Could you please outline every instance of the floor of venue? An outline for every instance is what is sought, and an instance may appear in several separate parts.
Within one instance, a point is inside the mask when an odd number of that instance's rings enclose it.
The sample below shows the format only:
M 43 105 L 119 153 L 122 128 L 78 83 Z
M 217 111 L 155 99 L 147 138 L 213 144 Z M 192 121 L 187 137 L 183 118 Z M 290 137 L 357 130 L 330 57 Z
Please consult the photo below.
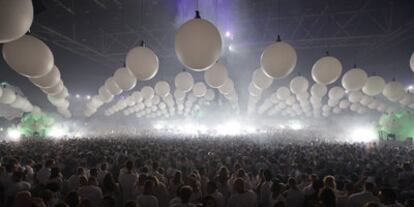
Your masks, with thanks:
M 217 206 L 299 206 L 380 206 L 375 204 L 400 203 L 412 206 L 412 199 L 414 192 L 412 162 L 414 152 L 411 146 L 396 147 L 380 144 L 358 144 L 327 142 L 314 139 L 284 139 L 245 137 L 187 138 L 161 137 L 157 138 L 119 138 L 93 139 L 82 138 L 57 140 L 47 139 L 23 139 L 18 142 L 0 142 L 1 166 L 0 170 L 1 198 L 0 202 L 5 206 L 24 206 L 28 203 L 38 206 Z M 364 205 L 372 200 L 372 205 Z M 400 206 L 396 204 L 386 206 Z

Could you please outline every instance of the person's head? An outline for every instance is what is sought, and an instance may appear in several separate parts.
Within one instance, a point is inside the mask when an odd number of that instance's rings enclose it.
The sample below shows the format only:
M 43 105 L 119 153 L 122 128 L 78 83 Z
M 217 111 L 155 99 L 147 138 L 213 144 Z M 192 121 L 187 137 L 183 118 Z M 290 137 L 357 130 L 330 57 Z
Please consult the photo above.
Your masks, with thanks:
M 210 194 L 211 194 L 217 191 L 217 186 L 215 182 L 213 181 L 209 181 L 207 184 L 207 193 Z
M 365 204 L 364 207 L 380 207 L 380 205 L 378 203 L 374 202 L 369 202 Z
M 93 177 L 97 177 L 98 175 L 98 169 L 97 168 L 94 168 L 90 169 L 90 176 Z
M 237 170 L 237 177 L 242 178 L 244 178 L 246 175 L 246 173 L 244 169 L 240 168 Z
M 263 174 L 266 181 L 271 181 L 272 178 L 272 174 L 270 170 L 269 169 L 265 169 L 267 170 L 264 170 Z
M 151 180 L 147 180 L 144 185 L 143 194 L 145 195 L 149 195 L 153 194 L 154 182 Z
M 403 169 L 406 171 L 411 171 L 411 167 L 409 163 L 408 164 L 407 162 L 403 164 Z
M 192 188 L 189 186 L 182 186 L 179 191 L 179 196 L 181 200 L 181 202 L 187 204 L 185 203 L 189 203 L 191 195 L 192 195 Z
M 181 171 L 177 171 L 174 175 L 173 181 L 176 185 L 177 184 L 182 182 L 182 175 Z
M 105 196 L 102 200 L 101 205 L 99 206 L 104 207 L 116 207 L 116 202 L 114 198 L 110 196 Z
M 380 189 L 378 197 L 379 195 L 380 200 L 382 203 L 387 205 L 390 204 L 395 204 L 397 197 L 397 196 L 394 190 L 389 188 L 384 188 L 386 189 Z
M 107 169 L 107 164 L 106 163 L 102 163 L 100 166 L 100 170 L 102 171 L 106 171 Z
M 219 176 L 225 178 L 227 178 L 229 173 L 227 168 L 225 167 L 221 167 L 219 171 Z
M 55 165 L 55 160 L 51 159 L 47 160 L 45 163 L 45 167 L 50 168 L 54 165 Z
M 77 169 L 77 175 L 84 175 L 84 168 L 80 167 Z
M 282 184 L 281 184 L 277 182 L 273 182 L 271 188 L 271 192 L 274 194 L 278 195 L 283 191 L 283 187 Z
M 77 192 L 73 191 L 73 192 L 68 193 L 66 197 L 65 198 L 65 202 L 71 207 L 76 207 L 78 206 L 80 202 L 80 198 Z
M 18 182 L 22 181 L 24 177 L 24 173 L 20 171 L 15 171 L 14 173 L 13 171 L 13 175 L 12 177 L 13 181 L 17 183 Z
M 129 201 L 125 203 L 124 207 L 137 207 L 137 205 L 135 201 Z
M 126 162 L 126 169 L 130 172 L 131 172 L 134 166 L 133 161 L 129 160 Z
M 80 186 L 86 186 L 88 184 L 88 180 L 85 176 L 81 176 L 80 178 L 79 176 L 79 182 Z
M 296 182 L 295 178 L 292 177 L 288 179 L 288 187 L 292 189 L 296 188 Z
M 146 181 L 148 176 L 145 174 L 139 174 L 138 180 L 138 184 L 139 186 L 143 186 L 145 184 L 145 180 Z
M 234 182 L 233 187 L 235 192 L 240 193 L 244 193 L 245 191 L 245 185 L 244 185 L 245 183 L 243 179 L 241 178 L 237 178 Z
M 202 176 L 206 174 L 206 168 L 205 167 L 201 167 L 198 169 L 199 175 L 201 175 Z
M 336 189 L 336 185 L 335 178 L 332 176 L 325 176 L 323 180 L 324 186 L 325 187 L 326 187 L 330 188 L 334 190 Z
M 57 167 L 53 167 L 52 169 L 51 167 L 51 172 L 50 177 L 51 179 L 60 177 L 60 169 Z
M 365 182 L 364 185 L 364 189 L 365 191 L 374 192 L 375 185 L 373 183 L 369 182 Z
M 322 205 L 322 206 L 329 207 L 335 207 L 336 205 L 336 200 L 335 193 L 333 189 L 329 187 L 324 187 L 319 193 L 319 199 Z

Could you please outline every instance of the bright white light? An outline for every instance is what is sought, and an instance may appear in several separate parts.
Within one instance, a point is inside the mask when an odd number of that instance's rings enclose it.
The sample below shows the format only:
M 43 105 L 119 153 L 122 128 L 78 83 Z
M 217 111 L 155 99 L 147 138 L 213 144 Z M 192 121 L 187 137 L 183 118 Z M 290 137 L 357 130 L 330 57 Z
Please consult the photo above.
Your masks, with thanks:
M 80 95 L 78 94 L 77 93 L 75 97 L 78 99 L 80 98 Z
M 0 131 L 4 131 L 4 129 L 2 128 L 0 128 Z
M 160 123 L 156 123 L 153 127 L 155 127 L 153 128 L 159 130 L 164 128 L 164 124 Z
M 299 123 L 295 122 L 295 123 L 290 124 L 290 128 L 294 130 L 299 130 L 303 129 L 303 125 Z
M 240 134 L 241 130 L 241 126 L 239 122 L 235 121 L 230 121 L 226 123 L 217 127 L 216 128 L 217 134 L 222 135 L 235 135 Z
M 231 37 L 231 32 L 230 31 L 226 31 L 225 36 L 227 37 Z
M 284 129 L 286 128 L 285 125 L 279 125 L 279 128 Z
M 414 86 L 410 85 L 408 88 L 408 90 L 412 90 L 414 87 Z
M 250 126 L 246 126 L 245 129 L 246 132 L 250 134 L 253 133 L 257 132 L 256 131 L 256 129 L 254 127 Z
M 350 135 L 351 136 L 350 139 L 351 142 L 360 142 L 364 143 L 373 142 L 378 140 L 378 135 L 374 127 L 365 127 L 363 128 L 357 128 L 352 131 Z
M 65 130 L 62 128 L 57 126 L 53 126 L 55 127 L 52 127 L 50 131 L 49 131 L 47 135 L 50 137 L 59 138 L 63 137 L 65 134 Z
M 9 128 L 8 131 L 8 137 L 10 141 L 19 141 L 21 137 L 21 131 L 20 133 L 19 129 L 13 128 Z
M 87 100 L 90 100 L 91 98 L 90 94 L 89 96 L 88 94 L 86 97 Z
M 229 51 L 234 51 L 234 49 L 232 45 L 229 45 L 228 48 Z

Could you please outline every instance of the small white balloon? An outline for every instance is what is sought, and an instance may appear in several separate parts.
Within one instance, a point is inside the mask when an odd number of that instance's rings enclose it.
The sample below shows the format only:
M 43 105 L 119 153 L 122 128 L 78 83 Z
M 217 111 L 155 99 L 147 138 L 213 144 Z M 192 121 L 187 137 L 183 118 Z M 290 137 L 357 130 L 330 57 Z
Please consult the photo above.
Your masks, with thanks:
M 260 89 L 265 89 L 269 88 L 272 84 L 273 83 L 273 79 L 264 73 L 264 72 L 260 67 L 253 72 L 252 81 L 255 86 Z
M 174 93 L 174 96 L 176 100 L 184 100 L 186 95 L 186 93 L 180 90 L 176 90 Z
M 199 82 L 195 83 L 193 88 L 192 91 L 194 96 L 197 97 L 202 97 L 206 94 L 207 90 L 207 89 L 206 85 L 202 82 Z
M 120 68 L 115 71 L 114 76 L 113 75 L 114 80 L 117 84 L 122 90 L 127 91 L 133 89 L 135 86 L 137 81 L 135 77 L 131 71 L 127 68 Z
M 123 91 L 116 82 L 113 77 L 108 78 L 105 82 L 105 88 L 113 95 L 118 95 L 122 93 Z
M 224 95 L 230 94 L 234 89 L 234 83 L 231 79 L 227 79 L 226 83 L 221 87 L 219 88 L 219 92 Z
M 339 102 L 339 106 L 341 109 L 345 109 L 349 107 L 350 106 L 350 102 L 349 101 L 344 99 L 345 100 L 342 100 Z
M 188 72 L 181 72 L 177 74 L 175 78 L 175 85 L 177 89 L 182 91 L 185 92 L 189 92 L 192 88 L 194 84 L 194 80 L 192 75 Z
M 98 91 L 98 96 L 101 101 L 105 103 L 108 103 L 112 101 L 113 97 L 113 95 L 103 86 L 101 86 Z
M 358 103 L 362 100 L 363 96 L 363 94 L 359 91 L 353 91 L 349 93 L 348 100 L 352 103 Z
M 266 74 L 270 77 L 275 78 L 281 78 L 285 77 L 291 73 L 294 69 L 296 65 L 297 61 L 297 55 L 295 50 L 289 43 L 283 42 L 278 41 L 266 47 L 263 52 L 260 59 L 261 66 L 265 74 Z
M 331 56 L 326 56 L 321 58 L 313 65 L 312 70 L 312 72 L 311 70 L 313 80 L 318 83 L 323 85 L 327 85 L 335 82 L 340 76 L 342 72 L 342 65 L 340 61 L 336 58 Z
M 331 99 L 338 100 L 342 98 L 345 94 L 345 92 L 343 88 L 341 87 L 335 86 L 330 89 L 328 93 L 328 97 Z
M 0 103 L 7 104 L 11 104 L 15 101 L 16 97 L 16 92 L 11 89 L 7 87 L 6 87 L 2 89 L 2 93 L 3 92 L 1 97 L 0 98 Z
M 176 33 L 175 40 L 175 48 L 176 54 L 179 60 L 183 65 L 192 70 L 197 71 L 201 71 L 209 69 L 219 58 L 221 53 L 222 45 L 221 35 L 216 27 L 210 22 L 200 18 L 196 18 L 186 22 L 180 26 Z
M 342 78 L 342 85 L 346 90 L 351 91 L 356 91 L 360 90 L 364 86 L 366 82 L 368 77 L 367 73 L 363 70 L 359 68 L 353 68 L 345 73 Z
M 55 66 L 53 66 L 52 70 L 49 71 L 49 72 L 42 76 L 37 78 L 29 78 L 29 79 L 32 83 L 38 87 L 43 88 L 50 88 L 57 85 L 60 81 L 61 79 L 61 75 L 59 69 Z
M 290 90 L 295 94 L 300 94 L 306 92 L 309 86 L 309 82 L 308 81 L 305 77 L 301 76 L 297 76 L 291 80 L 290 83 Z
M 250 96 L 261 96 L 262 92 L 262 89 L 257 87 L 252 81 L 249 85 L 248 90 Z
M 153 98 L 155 93 L 153 88 L 149 86 L 146 86 L 142 88 L 140 92 L 141 92 L 142 96 L 145 100 L 149 100 Z
M 158 81 L 154 87 L 156 94 L 162 97 L 163 97 L 167 96 L 170 92 L 170 88 L 169 84 L 165 81 Z
M 43 88 L 41 89 L 43 92 L 48 94 L 49 95 L 56 95 L 60 93 L 64 90 L 65 87 L 62 81 L 60 81 L 57 85 L 50 88 Z
M 288 98 L 291 94 L 290 90 L 288 88 L 283 86 L 284 87 L 280 87 L 276 92 L 279 99 L 279 100 L 283 101 Z
M 14 70 L 20 74 L 26 77 L 31 77 L 33 78 L 40 77 L 46 74 L 51 71 L 54 65 L 54 57 L 48 46 L 40 40 L 32 36 L 28 35 L 24 35 L 24 36 L 14 41 L 7 43 L 3 45 L 3 56 L 7 64 Z
M 207 101 L 211 101 L 214 100 L 215 96 L 215 94 L 214 90 L 210 89 L 207 89 L 206 95 L 204 97 Z
M 152 79 L 157 73 L 159 69 L 159 61 L 157 56 L 151 49 L 144 47 L 135 47 L 128 52 L 126 59 L 126 65 L 129 70 L 135 75 L 136 79 L 143 81 Z
M 327 87 L 325 85 L 317 84 L 319 83 L 314 83 L 311 88 L 311 90 L 310 88 L 311 94 L 312 96 L 321 97 L 325 96 L 327 93 Z
M 216 63 L 209 69 L 204 72 L 204 78 L 206 82 L 210 87 L 214 88 L 218 88 L 224 85 L 228 78 L 228 72 L 226 68 L 223 64 L 219 63 Z

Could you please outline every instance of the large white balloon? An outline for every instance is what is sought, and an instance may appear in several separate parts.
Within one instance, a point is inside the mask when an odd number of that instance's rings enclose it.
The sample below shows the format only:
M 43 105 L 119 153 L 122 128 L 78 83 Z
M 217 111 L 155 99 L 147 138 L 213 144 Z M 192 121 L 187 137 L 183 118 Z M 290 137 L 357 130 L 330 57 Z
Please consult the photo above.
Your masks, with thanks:
M 297 61 L 297 57 L 295 49 L 289 44 L 285 42 L 276 42 L 266 47 L 261 56 L 260 62 L 263 70 L 269 77 L 276 78 L 282 78 L 290 74 L 294 69 L 296 65 Z
M 284 87 L 279 87 L 281 88 L 277 89 L 276 93 L 278 98 L 280 99 L 278 100 L 285 101 L 285 99 L 287 99 L 291 94 L 290 90 L 286 87 L 282 86 Z
M 311 71 L 313 80 L 318 83 L 323 85 L 327 85 L 332 83 L 336 81 L 340 76 L 342 72 L 342 65 L 340 61 L 336 58 L 331 56 L 327 56 L 320 58 L 313 66 Z
M 260 89 L 266 89 L 270 87 L 273 82 L 273 79 L 264 73 L 264 72 L 260 67 L 253 72 L 252 81 L 255 86 Z
M 380 94 L 383 90 L 386 84 L 384 79 L 382 77 L 378 76 L 370 76 L 372 77 L 368 77 L 366 82 L 362 89 L 362 90 L 366 95 L 373 96 Z
M 60 73 L 59 69 L 55 66 L 54 65 L 51 71 L 50 71 L 46 74 L 40 77 L 36 78 L 29 78 L 30 81 L 35 85 L 41 88 L 49 88 L 57 85 L 60 81 L 61 76 Z
M 165 81 L 160 81 L 156 83 L 154 87 L 156 94 L 162 97 L 163 97 L 167 96 L 170 92 L 170 88 L 169 84 Z
M 3 45 L 3 56 L 8 65 L 14 70 L 20 74 L 26 77 L 40 77 L 48 73 L 53 68 L 54 64 L 54 57 L 48 46 L 40 40 L 32 36 L 28 35 L 24 35 L 24 36 L 12 42 L 7 43 Z
M 106 80 L 104 85 L 107 90 L 113 95 L 118 95 L 122 93 L 123 91 L 115 81 L 113 77 L 111 77 Z
M 16 97 L 16 93 L 12 89 L 5 87 L 7 88 L 3 88 L 3 92 L 1 97 L 0 98 L 0 103 L 7 104 L 11 104 L 15 101 Z
M 219 58 L 221 53 L 222 43 L 221 36 L 217 28 L 210 22 L 199 18 L 195 18 L 181 25 L 176 34 L 175 39 L 175 48 L 176 54 L 180 62 L 186 67 L 195 71 L 202 71 L 207 69 L 211 67 Z
M 151 79 L 157 74 L 159 67 L 159 61 L 157 56 L 151 49 L 144 47 L 135 47 L 128 52 L 126 59 L 126 65 L 129 70 L 134 74 L 137 79 L 142 81 Z
M 146 86 L 142 88 L 140 92 L 141 92 L 142 96 L 145 100 L 149 100 L 153 98 L 155 93 L 153 88 L 149 86 Z
M 343 88 L 341 87 L 336 86 L 332 88 L 331 88 L 328 93 L 328 97 L 331 99 L 338 100 L 342 98 L 344 96 L 345 92 Z
M 353 68 L 345 73 L 342 78 L 342 85 L 346 90 L 351 91 L 356 91 L 360 90 L 364 86 L 366 82 L 368 77 L 367 73 L 363 70 L 358 68 Z
M 251 97 L 252 96 L 261 96 L 263 90 L 260 88 L 258 88 L 253 82 L 249 84 L 248 91 Z
M 202 82 L 199 82 L 195 83 L 193 88 L 192 91 L 194 96 L 197 97 L 202 97 L 206 94 L 207 90 L 207 89 L 206 85 Z
M 135 87 L 136 83 L 137 82 L 135 77 L 131 71 L 127 68 L 121 68 L 117 69 L 113 76 L 114 80 L 117 84 L 122 90 L 126 91 L 130 90 Z
M 325 96 L 327 93 L 327 87 L 325 85 L 317 84 L 319 83 L 314 83 L 311 88 L 310 91 L 312 96 L 321 97 Z
M 301 76 L 297 76 L 291 80 L 290 83 L 290 90 L 295 94 L 300 94 L 306 92 L 309 86 L 309 82 L 308 81 L 305 77 Z
M 383 95 L 391 101 L 395 102 L 399 101 L 404 98 L 405 93 L 403 84 L 400 84 L 402 83 L 395 81 L 393 81 L 386 84 L 383 90 Z
M 211 68 L 204 72 L 204 78 L 206 82 L 210 87 L 214 88 L 218 88 L 224 85 L 228 78 L 228 72 L 226 68 L 223 64 L 219 63 L 215 63 Z
M 177 74 L 175 78 L 175 85 L 177 89 L 182 91 L 185 92 L 189 92 L 192 88 L 194 84 L 194 80 L 192 75 L 188 72 L 181 72 Z
M 107 103 L 111 102 L 113 98 L 113 95 L 103 86 L 101 86 L 98 91 L 98 97 L 102 102 Z
M 8 42 L 13 41 L 21 37 L 29 30 L 33 20 L 33 9 L 32 0 L 1 0 L 0 3 L 0 43 L 4 43 Z
M 412 71 L 414 72 L 414 52 L 413 52 L 410 59 L 410 66 Z
M 227 79 L 226 83 L 221 87 L 218 89 L 221 94 L 226 95 L 230 94 L 234 89 L 234 83 L 231 79 Z

